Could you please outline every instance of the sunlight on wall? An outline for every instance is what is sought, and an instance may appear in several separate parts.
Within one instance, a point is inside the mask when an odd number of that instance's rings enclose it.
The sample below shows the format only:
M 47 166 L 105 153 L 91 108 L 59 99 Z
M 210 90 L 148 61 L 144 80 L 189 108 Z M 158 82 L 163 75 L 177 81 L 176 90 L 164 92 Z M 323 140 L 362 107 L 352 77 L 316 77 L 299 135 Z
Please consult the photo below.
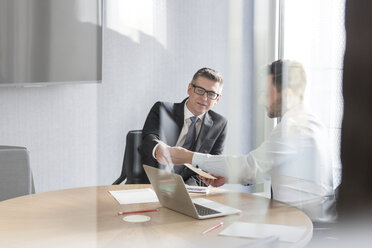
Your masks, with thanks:
M 288 0 L 285 2 L 284 19 L 284 37 L 283 54 L 285 58 L 299 61 L 304 65 L 306 72 L 308 81 L 304 101 L 305 106 L 320 118 L 323 124 L 327 127 L 329 139 L 331 144 L 335 186 L 340 184 L 341 177 L 340 173 L 341 169 L 340 152 L 341 123 L 343 110 L 342 87 L 343 58 L 344 54 L 345 44 L 344 14 L 345 0 L 326 1 L 318 0 Z
M 76 1 L 75 11 L 76 15 L 75 16 L 82 22 L 86 22 L 95 24 L 99 24 L 101 19 L 101 16 L 97 16 L 97 9 L 101 8 L 99 1 L 95 1 L 94 4 L 92 0 L 78 0 L 80 1 Z
M 138 0 L 134 1 L 128 0 L 108 0 L 106 3 L 106 12 L 111 14 L 106 16 L 106 26 L 111 29 L 116 31 L 130 38 L 133 42 L 140 43 L 141 41 L 141 33 L 151 36 L 158 40 L 166 48 L 166 1 L 162 0 L 155 2 L 151 0 Z

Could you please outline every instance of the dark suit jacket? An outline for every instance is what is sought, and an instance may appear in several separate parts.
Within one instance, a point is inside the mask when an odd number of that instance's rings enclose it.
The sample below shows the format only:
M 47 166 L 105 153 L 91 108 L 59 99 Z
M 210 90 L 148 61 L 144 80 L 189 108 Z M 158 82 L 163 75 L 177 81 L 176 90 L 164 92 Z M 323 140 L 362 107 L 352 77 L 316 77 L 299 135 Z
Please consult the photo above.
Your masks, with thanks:
M 153 158 L 152 153 L 153 149 L 157 143 L 153 139 L 159 139 L 171 146 L 175 146 L 178 139 L 184 123 L 184 105 L 187 99 L 187 98 L 180 103 L 156 102 L 150 111 L 145 122 L 142 132 L 142 145 L 140 149 L 143 163 L 152 166 L 159 168 L 158 162 Z M 221 154 L 223 151 L 226 134 L 227 119 L 211 110 L 210 110 L 205 114 L 200 131 L 192 151 L 216 155 Z M 185 175 L 181 175 L 185 181 L 191 176 L 196 174 L 189 170 Z

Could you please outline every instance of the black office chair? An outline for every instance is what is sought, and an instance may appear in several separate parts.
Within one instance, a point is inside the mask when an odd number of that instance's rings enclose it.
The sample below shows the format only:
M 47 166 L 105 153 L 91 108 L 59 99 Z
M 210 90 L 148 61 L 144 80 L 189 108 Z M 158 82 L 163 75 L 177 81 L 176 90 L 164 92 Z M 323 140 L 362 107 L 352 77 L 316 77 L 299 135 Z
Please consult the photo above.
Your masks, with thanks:
M 150 183 L 143 169 L 141 156 L 139 150 L 141 144 L 142 138 L 142 130 L 132 130 L 127 133 L 126 139 L 126 144 L 123 162 L 121 174 L 119 178 L 112 184 L 115 185 L 122 183 L 127 178 L 125 184 L 143 184 Z

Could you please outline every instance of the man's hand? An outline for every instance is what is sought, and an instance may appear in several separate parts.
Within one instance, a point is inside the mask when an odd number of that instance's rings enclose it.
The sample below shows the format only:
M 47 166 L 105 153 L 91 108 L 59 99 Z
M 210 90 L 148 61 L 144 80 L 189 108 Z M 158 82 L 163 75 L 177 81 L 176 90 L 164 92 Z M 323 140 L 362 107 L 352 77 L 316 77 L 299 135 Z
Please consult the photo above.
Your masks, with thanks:
M 159 143 L 159 144 L 155 151 L 155 157 L 157 161 L 161 164 L 168 165 L 173 165 L 171 164 L 178 165 L 182 165 L 185 163 L 192 163 L 193 154 L 194 153 L 181 147 L 170 147 L 164 144 Z
M 213 176 L 217 178 L 218 179 L 211 179 L 200 176 L 199 176 L 205 183 L 214 187 L 219 187 L 223 185 L 227 182 L 227 179 L 225 177 L 219 176 L 218 176 L 211 174 Z
M 181 165 L 185 163 L 187 163 L 191 164 L 192 162 L 193 155 L 194 153 L 181 147 L 169 147 L 168 149 L 170 156 L 171 161 L 176 165 Z
M 172 163 L 168 149 L 169 147 L 163 144 L 159 144 L 156 148 L 155 153 L 155 157 L 157 161 L 161 164 L 166 165 L 168 165 Z

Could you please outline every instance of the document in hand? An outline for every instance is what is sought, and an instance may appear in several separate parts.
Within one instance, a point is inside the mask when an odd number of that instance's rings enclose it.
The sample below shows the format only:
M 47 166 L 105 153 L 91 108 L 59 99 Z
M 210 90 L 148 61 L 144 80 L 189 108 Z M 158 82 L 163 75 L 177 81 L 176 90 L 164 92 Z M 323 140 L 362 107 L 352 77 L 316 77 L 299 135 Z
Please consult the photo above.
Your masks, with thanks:
M 291 226 L 268 224 L 251 223 L 243 222 L 234 222 L 234 223 L 219 233 L 219 235 L 236 237 L 251 238 L 257 238 L 261 239 L 270 236 L 277 236 L 280 241 L 289 242 L 293 243 L 298 242 L 305 232 L 307 227 L 299 226 L 301 227 L 295 226 Z
M 184 165 L 189 168 L 189 169 L 193 171 L 199 175 L 206 178 L 213 179 L 217 179 L 217 178 L 205 172 L 200 169 L 197 168 L 190 164 L 186 163 Z

